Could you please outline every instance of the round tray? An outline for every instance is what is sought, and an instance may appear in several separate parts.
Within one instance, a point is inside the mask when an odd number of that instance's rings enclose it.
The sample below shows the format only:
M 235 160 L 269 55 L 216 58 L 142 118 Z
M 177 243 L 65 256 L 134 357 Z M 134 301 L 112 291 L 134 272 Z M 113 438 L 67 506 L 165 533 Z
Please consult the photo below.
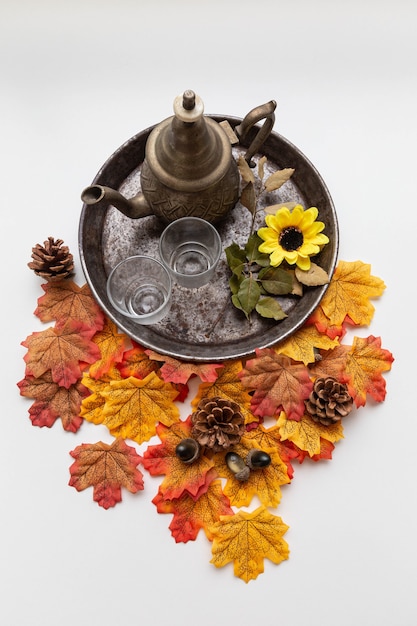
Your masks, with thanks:
M 104 208 L 83 205 L 79 225 L 79 251 L 84 274 L 95 298 L 108 317 L 125 333 L 142 346 L 175 358 L 195 362 L 217 362 L 248 357 L 258 348 L 268 347 L 287 338 L 304 323 L 319 303 L 328 286 L 306 288 L 303 297 L 282 296 L 278 300 L 288 316 L 282 321 L 267 320 L 254 313 L 249 322 L 243 313 L 233 306 L 228 282 L 231 274 L 223 251 L 213 282 L 205 286 L 190 291 L 174 284 L 170 314 L 160 322 L 151 326 L 142 326 L 123 316 L 113 308 L 106 294 L 107 277 L 113 267 L 123 258 L 136 254 L 144 254 L 159 258 L 158 243 L 164 225 L 155 215 L 134 220 L 128 218 L 110 205 Z M 255 160 L 264 154 L 267 158 L 266 175 L 283 168 L 294 168 L 294 174 L 280 189 L 263 196 L 261 207 L 286 202 L 298 202 L 306 208 L 316 206 L 330 241 L 314 260 L 332 276 L 336 264 L 338 249 L 338 227 L 336 213 L 328 190 L 318 171 L 298 149 L 278 133 L 272 132 L 262 147 L 262 153 L 254 156 Z M 140 173 L 145 154 L 146 141 L 153 127 L 149 127 L 130 139 L 111 156 L 96 175 L 93 184 L 101 184 L 117 189 L 127 197 L 132 197 L 140 191 Z M 241 246 L 245 244 L 250 233 L 252 215 L 239 202 L 223 221 L 216 225 L 222 239 L 223 249 L 234 242 Z M 226 119 L 233 128 L 242 122 L 240 118 L 217 115 L 210 115 L 217 123 Z M 245 148 L 241 145 L 233 147 L 234 158 L 245 153 Z M 264 211 L 258 213 L 256 229 L 264 224 Z M 251 141 L 253 134 L 249 134 L 247 141 Z

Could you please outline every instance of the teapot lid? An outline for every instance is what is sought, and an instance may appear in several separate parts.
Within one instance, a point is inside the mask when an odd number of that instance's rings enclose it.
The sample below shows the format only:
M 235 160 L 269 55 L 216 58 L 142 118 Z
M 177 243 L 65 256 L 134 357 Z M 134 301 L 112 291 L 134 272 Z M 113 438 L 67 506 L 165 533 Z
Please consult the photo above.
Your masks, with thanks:
M 191 90 L 187 90 L 174 99 L 174 115 L 157 125 L 150 134 L 146 146 L 146 160 L 149 167 L 158 180 L 171 189 L 183 192 L 194 192 L 208 188 L 224 177 L 230 166 L 232 158 L 232 150 L 229 138 L 221 126 L 211 118 L 203 115 L 204 111 L 204 106 L 200 97 Z

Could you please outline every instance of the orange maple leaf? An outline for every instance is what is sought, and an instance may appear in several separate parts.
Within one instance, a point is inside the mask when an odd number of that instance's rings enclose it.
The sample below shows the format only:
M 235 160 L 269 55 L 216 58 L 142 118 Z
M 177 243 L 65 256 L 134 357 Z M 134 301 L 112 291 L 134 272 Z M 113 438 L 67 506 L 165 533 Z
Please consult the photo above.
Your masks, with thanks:
M 307 325 L 314 324 L 316 327 L 319 333 L 327 335 L 330 339 L 334 339 L 338 338 L 340 341 L 346 333 L 345 324 L 335 325 L 331 325 L 329 318 L 325 314 L 321 306 L 318 306 L 310 316 L 306 323 Z
M 124 353 L 130 344 L 130 340 L 127 335 L 118 331 L 117 327 L 110 319 L 106 318 L 103 329 L 95 334 L 93 338 L 94 343 L 100 348 L 100 356 L 98 360 L 90 366 L 90 377 L 100 378 L 107 372 L 112 365 L 121 361 Z
M 276 352 L 289 357 L 296 361 L 302 362 L 306 365 L 315 362 L 315 349 L 322 349 L 326 350 L 331 349 L 339 344 L 338 339 L 332 339 L 327 335 L 319 332 L 315 325 L 305 325 L 286 340 L 278 344 L 275 348 Z
M 290 483 L 290 478 L 287 471 L 287 466 L 280 457 L 276 448 L 264 448 L 263 446 L 262 450 L 270 455 L 271 459 L 271 464 L 262 469 L 252 470 L 247 481 L 239 481 L 227 466 L 224 454 L 217 454 L 214 459 L 215 466 L 220 476 L 227 479 L 224 492 L 229 498 L 231 505 L 238 507 L 247 506 L 251 503 L 253 496 L 257 495 L 261 503 L 265 506 L 277 507 L 281 499 L 281 486 Z M 250 450 L 257 447 L 253 438 L 242 437 L 239 443 L 233 447 L 233 452 L 237 453 L 244 460 Z
M 306 368 L 303 364 L 295 363 L 289 358 L 279 354 L 272 348 L 256 350 L 256 357 L 247 361 L 246 366 L 239 375 L 244 386 L 254 392 L 251 403 L 253 413 L 262 417 L 273 416 L 282 407 L 290 420 L 299 420 L 304 413 L 305 408 L 304 401 L 309 395 L 313 386 Z
M 386 384 L 381 372 L 390 371 L 394 359 L 392 355 L 388 350 L 381 348 L 381 339 L 371 336 L 364 338 L 355 337 L 351 349 L 347 354 L 345 370 L 350 395 L 354 398 L 355 403 L 357 407 L 364 406 L 366 402 L 366 397 L 368 393 L 376 402 L 381 402 L 385 399 L 386 393 Z
M 343 429 L 341 421 L 331 425 L 325 426 L 315 422 L 310 416 L 305 415 L 298 421 L 288 419 L 285 412 L 281 412 L 277 422 L 280 432 L 281 438 L 284 440 L 288 439 L 294 443 L 298 448 L 308 453 L 310 457 L 316 456 L 321 454 L 321 445 L 322 439 L 326 440 L 332 443 L 336 442 L 343 438 Z
M 344 372 L 346 364 L 347 354 L 350 350 L 350 346 L 342 344 L 333 349 L 321 353 L 321 359 L 316 361 L 309 369 L 312 376 L 317 377 L 325 377 L 330 376 L 342 382 L 346 382 L 346 380 Z
M 156 505 L 158 513 L 170 513 L 174 515 L 169 527 L 176 542 L 187 542 L 190 540 L 195 540 L 200 529 L 203 529 L 210 541 L 213 537 L 210 528 L 213 524 L 219 520 L 221 515 L 232 515 L 233 511 L 230 506 L 228 498 L 223 494 L 220 481 L 215 480 L 209 484 L 208 489 L 195 500 L 185 491 L 180 498 L 170 500 L 166 500 L 159 490 L 158 495 L 151 501 Z
M 179 409 L 173 402 L 178 392 L 169 384 L 159 379 L 153 371 L 143 380 L 134 377 L 118 380 L 111 380 L 108 385 L 100 390 L 100 395 L 105 401 L 102 411 L 98 410 L 94 414 L 94 423 L 101 423 L 107 427 L 113 436 L 133 440 L 140 444 L 148 440 L 155 435 L 157 422 L 161 422 L 168 426 L 179 420 Z M 90 414 L 83 414 L 83 418 L 90 420 Z
M 41 427 L 51 427 L 60 417 L 64 430 L 71 432 L 77 432 L 83 420 L 79 415 L 82 399 L 89 395 L 90 391 L 79 382 L 67 388 L 60 386 L 52 380 L 51 372 L 47 371 L 39 378 L 28 376 L 17 384 L 20 390 L 21 395 L 35 400 L 29 410 L 29 415 L 33 425 Z
M 46 293 L 38 299 L 38 305 L 34 313 L 44 322 L 48 322 L 52 321 L 63 322 L 69 319 L 76 319 L 80 320 L 87 326 L 97 331 L 102 329 L 104 325 L 104 314 L 96 302 L 88 285 L 80 287 L 72 280 L 67 280 L 54 283 L 52 282 L 40 285 Z
M 213 556 L 211 563 L 220 568 L 231 562 L 234 562 L 234 574 L 246 582 L 255 578 L 264 571 L 264 557 L 277 564 L 289 558 L 289 546 L 283 537 L 289 527 L 280 518 L 271 514 L 265 507 L 261 506 L 252 512 L 241 511 L 235 515 L 221 516 L 219 521 L 211 527 L 213 538 L 212 552 Z
M 222 367 L 222 364 L 205 364 L 189 363 L 167 356 L 160 355 L 152 350 L 146 350 L 146 354 L 152 359 L 164 363 L 161 368 L 161 376 L 165 381 L 175 383 L 187 383 L 191 376 L 198 376 L 204 382 L 212 382 L 216 380 L 218 375 L 215 369 Z
M 135 376 L 141 379 L 145 378 L 148 374 L 152 372 L 158 373 L 160 368 L 158 363 L 150 359 L 146 353 L 144 348 L 132 340 L 133 347 L 125 352 L 124 352 L 122 360 L 118 366 L 119 369 L 123 377 Z
M 217 378 L 212 382 L 201 383 L 198 388 L 196 395 L 192 401 L 192 407 L 195 412 L 201 399 L 205 397 L 220 397 L 238 403 L 246 424 L 248 424 L 258 420 L 250 410 L 251 401 L 251 397 L 240 380 L 239 374 L 242 370 L 242 365 L 240 361 L 231 361 L 226 363 L 219 369 Z
M 98 359 L 100 355 L 99 348 L 90 340 L 95 330 L 85 326 L 82 321 L 70 320 L 64 324 L 58 324 L 53 328 L 49 328 L 43 331 L 31 333 L 21 344 L 29 349 L 24 358 L 26 365 L 26 375 L 31 375 L 35 377 L 41 377 L 46 371 L 51 370 L 53 381 L 64 387 L 68 388 L 79 380 L 82 374 L 82 367 L 87 363 L 92 363 Z
M 356 325 L 368 325 L 371 321 L 375 310 L 369 299 L 381 296 L 386 286 L 381 279 L 370 275 L 371 266 L 360 261 L 352 262 L 339 261 L 329 286 L 320 304 L 331 325 L 340 326 L 348 315 Z
M 136 467 L 142 460 L 133 447 L 129 446 L 121 439 L 116 439 L 111 445 L 101 442 L 94 444 L 82 444 L 69 453 L 75 460 L 70 469 L 71 478 L 68 485 L 75 487 L 78 492 L 93 486 L 93 499 L 106 510 L 121 501 L 121 486 L 133 493 L 144 489 L 142 473 Z
M 202 455 L 191 464 L 186 464 L 178 458 L 175 452 L 176 446 L 185 438 L 190 437 L 191 423 L 189 417 L 186 421 L 176 423 L 169 429 L 160 424 L 157 427 L 157 433 L 161 440 L 161 444 L 149 446 L 143 456 L 144 467 L 153 475 L 166 475 L 158 491 L 165 501 L 179 498 L 186 492 L 196 501 L 202 494 L 206 492 L 210 484 L 217 475 L 213 461 Z

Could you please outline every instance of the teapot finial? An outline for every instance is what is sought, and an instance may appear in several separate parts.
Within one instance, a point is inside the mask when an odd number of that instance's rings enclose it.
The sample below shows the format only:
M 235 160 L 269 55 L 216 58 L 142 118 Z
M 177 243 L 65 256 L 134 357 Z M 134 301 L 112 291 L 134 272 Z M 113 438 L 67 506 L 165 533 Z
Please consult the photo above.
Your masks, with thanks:
M 198 121 L 203 116 L 204 110 L 204 106 L 203 102 L 199 96 L 195 94 L 195 92 L 191 90 L 187 90 L 175 98 L 173 105 L 173 107 L 176 118 L 183 122 L 192 123 Z

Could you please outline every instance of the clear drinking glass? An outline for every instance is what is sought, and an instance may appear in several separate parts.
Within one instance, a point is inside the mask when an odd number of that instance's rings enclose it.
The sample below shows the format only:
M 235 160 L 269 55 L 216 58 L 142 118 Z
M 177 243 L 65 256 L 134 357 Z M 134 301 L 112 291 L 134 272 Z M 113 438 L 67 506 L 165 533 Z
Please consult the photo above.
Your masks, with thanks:
M 127 317 L 140 324 L 150 325 L 158 322 L 168 313 L 171 303 L 172 280 L 168 271 L 159 261 L 150 257 L 137 255 L 124 259 L 111 271 L 107 281 L 107 294 L 114 308 Z
M 197 288 L 209 282 L 212 278 L 222 251 L 221 239 L 215 227 L 210 223 L 200 218 L 194 217 L 184 217 L 171 222 L 162 233 L 159 243 L 159 251 L 162 261 L 169 270 L 174 281 L 180 285 L 189 288 Z

